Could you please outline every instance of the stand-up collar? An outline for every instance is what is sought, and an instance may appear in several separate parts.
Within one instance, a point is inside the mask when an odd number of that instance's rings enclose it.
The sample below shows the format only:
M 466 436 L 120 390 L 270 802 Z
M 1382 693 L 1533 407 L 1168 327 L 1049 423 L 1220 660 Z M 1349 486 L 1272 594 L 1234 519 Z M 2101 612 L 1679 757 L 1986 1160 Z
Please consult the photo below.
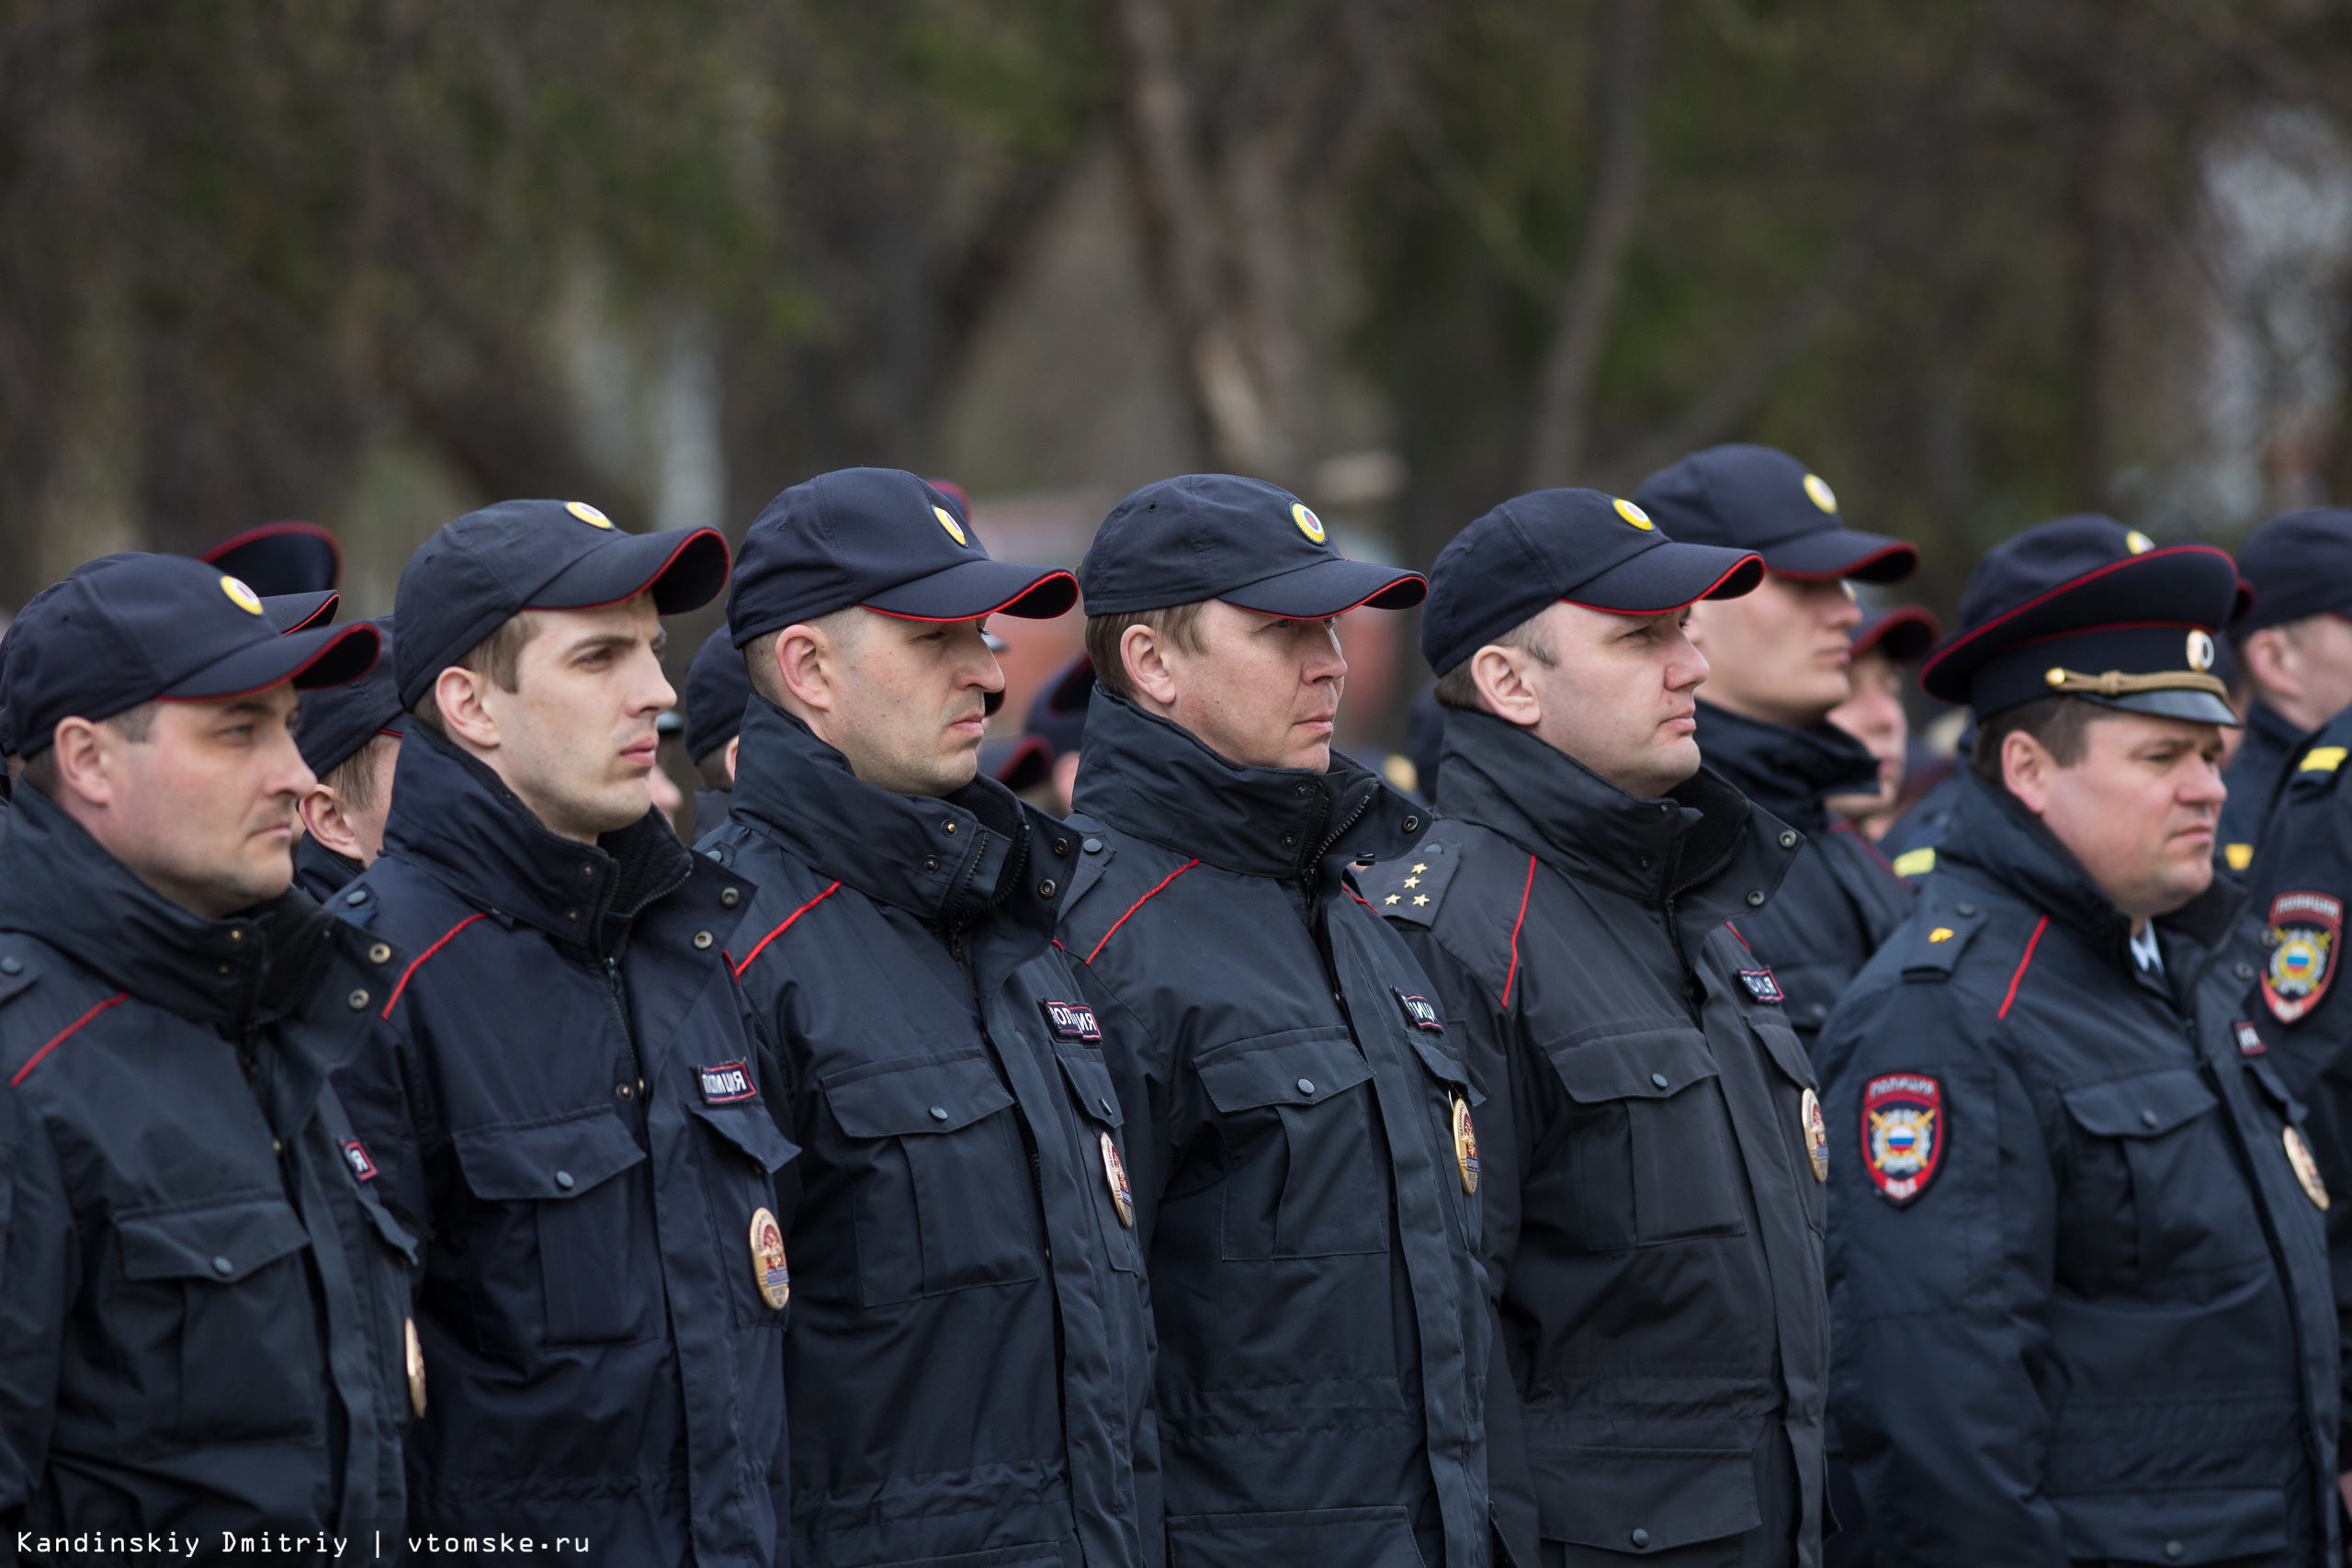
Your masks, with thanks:
M 1660 799 L 1637 798 L 1519 726 L 1481 711 L 1461 710 L 1449 716 L 1437 803 L 1443 813 L 1494 830 L 1561 873 L 1661 909 L 1672 897 L 1679 912 L 1706 923 L 1749 913 L 1775 892 L 1803 841 L 1705 767 Z
M 1058 889 L 1051 879 L 1035 885 L 1024 874 L 1031 863 L 1034 829 L 1028 810 L 1007 788 L 983 774 L 946 797 L 899 795 L 857 779 L 847 759 L 790 715 L 754 694 L 744 710 L 731 818 L 768 838 L 817 872 L 943 930 L 958 930 L 994 911 L 1035 932 L 1050 934 Z
M 424 724 L 417 724 L 400 750 L 385 839 L 387 852 L 424 866 L 462 900 L 536 928 L 558 942 L 587 946 L 603 954 L 615 952 L 628 921 L 652 901 L 682 884 L 691 873 L 691 856 L 658 809 L 589 846 L 550 831 L 494 773 Z
M 1391 858 L 1409 848 L 1427 829 L 1429 812 L 1388 787 L 1377 775 L 1334 750 L 1329 772 L 1244 766 L 1222 758 L 1185 730 L 1098 687 L 1090 705 L 1074 794 L 1076 809 L 1148 841 L 1232 873 L 1335 886 L 1340 871 L 1351 861 Z
M 1831 795 L 1875 792 L 1878 761 L 1858 739 L 1825 720 L 1802 730 L 1744 716 L 1700 699 L 1697 704 L 1698 739 L 1706 763 L 1724 775 L 1739 791 L 1777 818 L 1810 835 L 1819 835 L 1830 825 L 1825 800 Z
M 130 995 L 179 1016 L 240 1036 L 302 1010 L 332 958 L 334 922 L 308 895 L 293 890 L 229 919 L 208 920 L 156 892 L 139 879 L 64 811 L 36 789 L 17 795 L 6 843 L 0 843 L 0 929 L 21 931 L 61 949 Z
M 2057 837 L 2007 790 L 1992 787 L 1964 766 L 1957 771 L 1959 793 L 1951 827 L 1939 848 L 1940 862 L 1982 873 L 2008 887 L 2129 975 L 2138 968 L 2129 953 L 2130 922 Z M 2179 909 L 2155 919 L 2158 928 L 2185 936 L 2210 951 L 2223 942 L 2246 897 L 2243 888 L 2218 875 L 2206 891 Z

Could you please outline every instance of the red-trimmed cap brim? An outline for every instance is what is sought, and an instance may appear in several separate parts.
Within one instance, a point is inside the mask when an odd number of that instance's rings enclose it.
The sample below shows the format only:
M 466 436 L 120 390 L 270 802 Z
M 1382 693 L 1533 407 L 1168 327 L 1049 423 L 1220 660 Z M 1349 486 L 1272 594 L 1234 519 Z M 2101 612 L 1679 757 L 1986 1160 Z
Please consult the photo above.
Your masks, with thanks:
M 1883 585 L 1902 581 L 1917 570 L 1919 551 L 1911 542 L 1833 527 L 1802 535 L 1784 541 L 1758 547 L 1770 573 L 1804 582 L 1849 580 Z
M 1620 615 L 1657 615 L 1678 611 L 1703 600 L 1736 598 L 1752 592 L 1762 582 L 1766 568 L 1763 558 L 1753 551 L 1668 540 L 1637 555 L 1569 590 L 1562 601 L 1583 607 Z
M 289 682 L 299 689 L 340 685 L 361 679 L 373 669 L 381 652 L 379 630 L 367 621 L 272 637 L 252 643 L 179 681 L 158 694 L 160 700 L 188 702 L 225 700 L 265 691 Z
M 582 556 L 529 595 L 525 610 L 593 609 L 620 604 L 650 591 L 659 615 L 674 615 L 706 605 L 725 588 L 730 559 L 725 538 L 717 529 L 704 528 L 641 534 L 614 533 L 612 539 Z
M 339 592 L 330 589 L 321 592 L 262 597 L 264 613 L 272 626 L 283 635 L 333 625 L 339 608 Z
M 1220 592 L 1215 597 L 1240 608 L 1272 616 L 1306 620 L 1330 618 L 1359 608 L 1406 609 L 1422 603 L 1429 586 L 1423 574 L 1369 562 L 1331 558 Z
M 313 591 L 309 584 L 334 588 L 339 581 L 343 558 L 340 543 L 332 532 L 312 521 L 288 520 L 262 525 L 239 533 L 209 547 L 196 558 L 243 579 L 250 578 L 257 592 L 266 595 Z M 289 574 L 294 581 L 282 581 Z
M 981 558 L 963 562 L 915 581 L 893 586 L 861 601 L 863 607 L 896 618 L 939 623 L 960 622 L 1001 613 L 1024 619 L 1052 619 L 1068 612 L 1079 600 L 1079 583 L 1069 571 Z
M 1851 638 L 1851 651 L 1856 657 L 1876 648 L 1894 662 L 1908 664 L 1923 657 L 1940 637 L 1940 624 L 1936 616 L 1922 605 L 1899 605 L 1865 619 Z
M 982 749 L 981 766 L 994 780 L 1016 791 L 1042 783 L 1049 775 L 1055 754 L 1052 745 L 1034 733 L 987 743 Z

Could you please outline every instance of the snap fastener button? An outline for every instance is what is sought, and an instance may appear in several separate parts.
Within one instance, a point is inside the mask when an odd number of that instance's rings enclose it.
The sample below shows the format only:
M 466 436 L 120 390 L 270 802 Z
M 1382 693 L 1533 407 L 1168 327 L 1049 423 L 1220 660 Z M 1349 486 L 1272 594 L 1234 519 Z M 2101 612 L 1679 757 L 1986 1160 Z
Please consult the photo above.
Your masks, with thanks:
M 12 955 L 0 959 L 0 972 L 14 975 L 20 973 L 23 967 L 21 961 Z
M 576 908 L 570 908 L 565 911 L 565 917 L 568 921 L 577 923 L 580 919 L 580 911 Z
M 1102 848 L 1102 842 L 1099 839 L 1090 837 L 1081 841 L 1081 848 L 1084 852 L 1090 855 L 1099 853 Z
M 366 1008 L 369 999 L 369 992 L 364 988 L 354 988 L 347 997 L 347 1004 L 352 1010 L 360 1010 Z
M 709 931 L 704 931 L 695 932 L 692 940 L 693 946 L 698 950 L 706 950 L 711 946 L 713 939 Z
M 1057 837 L 1051 841 L 1052 852 L 1057 856 L 1066 855 L 1069 852 L 1069 840 L 1064 837 Z
M 566 1170 L 558 1169 L 554 1174 L 554 1182 L 560 1190 L 570 1190 L 576 1185 L 574 1178 Z
M 2247 963 L 2240 962 L 2235 966 L 2235 976 L 2242 980 L 2253 978 L 2255 972 L 2253 966 Z
M 282 1141 L 273 1137 L 272 1145 L 274 1154 L 282 1154 L 283 1150 Z
M 241 929 L 232 929 L 229 933 L 230 940 L 233 942 L 241 942 L 244 933 Z
M 1637 1528 L 1631 1532 L 1630 1540 L 1636 1549 L 1645 1549 L 1649 1541 L 1649 1533 L 1644 1529 Z
M 380 942 L 371 945 L 367 953 L 370 963 L 381 965 L 390 960 L 392 951 L 389 944 Z
M 1796 836 L 1793 831 L 1783 831 L 1779 838 L 1780 846 L 1785 849 L 1794 848 L 1797 840 Z
M 1419 818 L 1417 815 L 1408 815 L 1404 819 L 1402 825 L 1403 830 L 1409 832 L 1416 830 L 1419 826 Z
M 939 863 L 936 857 L 925 857 L 922 863 L 922 869 L 928 873 L 935 873 L 938 869 Z
M 2152 1129 L 2157 1126 L 2161 1119 L 2157 1113 L 2152 1109 L 2143 1109 L 2141 1114 L 2141 1120 L 2143 1125 Z
M 729 887 L 723 889 L 720 897 L 722 907 L 731 908 L 737 906 L 741 900 L 741 893 L 737 888 Z
M 1315 1086 L 1312 1080 L 1302 1077 L 1296 1082 L 1296 1087 L 1301 1093 L 1311 1096 L 1315 1091 Z
M 1037 884 L 1036 892 L 1040 897 L 1049 900 L 1055 897 L 1058 886 L 1052 879 L 1044 879 Z
M 929 1108 L 929 1114 L 935 1121 L 944 1122 L 948 1120 L 948 1112 L 941 1106 L 934 1105 Z
M 1976 907 L 1970 903 L 1962 903 L 1955 906 L 1955 913 L 1964 918 L 1975 916 Z
M 595 874 L 595 868 L 594 863 L 582 863 L 580 868 L 582 875 L 585 878 L 593 878 Z
M 354 888 L 345 895 L 345 902 L 349 905 L 356 906 L 365 903 L 368 896 L 367 888 Z
M 950 818 L 943 823 L 943 832 L 948 836 L 954 836 L 957 830 L 957 824 Z
M 2184 1542 L 2176 1540 L 2165 1541 L 2164 1548 L 2165 1556 L 2169 1560 L 2179 1560 L 2185 1553 Z
M 1649 1076 L 1654 1087 L 1663 1089 L 1668 1087 L 1669 1079 L 1662 1073 L 1654 1072 Z
M 226 1256 L 215 1256 L 211 1260 L 211 1268 L 216 1274 L 225 1279 L 234 1273 L 234 1268 L 231 1260 Z
M 1752 890 L 1746 895 L 1746 901 L 1751 907 L 1759 907 L 1765 900 L 1765 895 L 1759 890 Z
M 1312 786 L 1302 782 L 1295 789 L 1295 795 L 1300 798 L 1306 798 L 1311 794 Z
M 631 1099 L 633 1095 L 632 1086 L 625 1082 L 616 1086 L 616 1090 L 617 1097 L 625 1100 Z
M 1282 846 L 1285 848 L 1295 848 L 1297 841 L 1295 835 L 1285 834 L 1281 840 Z

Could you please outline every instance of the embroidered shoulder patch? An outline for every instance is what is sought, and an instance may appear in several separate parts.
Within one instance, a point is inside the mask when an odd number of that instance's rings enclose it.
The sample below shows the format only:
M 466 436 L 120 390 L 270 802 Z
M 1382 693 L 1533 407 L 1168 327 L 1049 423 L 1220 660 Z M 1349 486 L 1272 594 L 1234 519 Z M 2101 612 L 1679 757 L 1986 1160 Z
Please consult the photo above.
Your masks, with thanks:
M 1427 997 L 1407 993 L 1401 988 L 1392 987 L 1392 993 L 1397 999 L 1409 1025 L 1425 1032 L 1441 1035 L 1445 1032 L 1439 1010 Z
M 1865 1168 L 1881 1195 L 1899 1207 L 1907 1206 L 1924 1193 L 1939 1170 L 1948 1126 L 1939 1079 L 1924 1074 L 1900 1073 L 1873 1077 L 1865 1087 L 1861 1106 L 1860 1141 Z
M 1040 1002 L 1040 1007 L 1050 1031 L 1058 1039 L 1100 1043 L 1102 1037 L 1096 1013 L 1089 1003 L 1046 999 Z
M 707 1104 L 735 1103 L 757 1099 L 760 1091 L 745 1063 L 740 1061 L 698 1068 L 702 1094 Z
M 1738 976 L 1755 1000 L 1760 1003 L 1778 1004 L 1784 1002 L 1785 996 L 1769 967 L 1737 970 Z
M 2290 891 L 2273 898 L 2263 940 L 2272 952 L 2260 981 L 2263 997 L 2272 1014 L 2282 1023 L 2294 1023 L 2317 1007 L 2334 977 L 2334 948 L 2342 932 L 2342 902 L 2332 895 L 2312 891 Z
M 360 1140 L 351 1139 L 340 1141 L 339 1146 L 356 1179 L 363 1182 L 373 1179 L 379 1172 Z

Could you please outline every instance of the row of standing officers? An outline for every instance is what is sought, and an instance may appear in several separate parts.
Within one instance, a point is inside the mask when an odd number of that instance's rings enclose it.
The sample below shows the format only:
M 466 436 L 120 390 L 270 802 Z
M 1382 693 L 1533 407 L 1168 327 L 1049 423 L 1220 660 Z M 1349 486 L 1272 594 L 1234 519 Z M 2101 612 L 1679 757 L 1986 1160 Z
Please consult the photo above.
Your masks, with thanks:
M 2346 888 L 2319 850 L 2278 850 L 2334 769 L 2295 768 L 2259 856 L 2216 849 L 2226 704 L 2217 643 L 2255 603 L 2228 556 L 2080 517 L 2034 529 L 1990 557 L 1923 682 L 1979 721 L 1916 888 L 1823 804 L 1872 778 L 1871 752 L 1824 718 L 1848 695 L 1853 582 L 1907 576 L 1912 546 L 1845 529 L 1829 487 L 1782 453 L 1725 446 L 1682 460 L 1628 498 L 1544 491 L 1479 518 L 1420 576 L 1341 557 L 1305 504 L 1261 481 L 1197 475 L 1146 486 L 1109 514 L 1077 575 L 991 560 L 957 498 L 892 469 L 833 472 L 779 495 L 730 558 L 715 532 L 629 536 L 585 502 L 507 502 L 450 523 L 410 561 L 388 620 L 339 626 L 178 557 L 108 557 L 42 593 L 0 645 L 0 714 L 24 772 L 0 854 L 0 1554 L 73 1562 L 160 1528 L 277 1528 L 294 1541 L 578 1540 L 613 1564 L 1490 1565 L 2173 1562 L 2317 1565 L 2336 1553 L 2337 1344 L 2322 1167 L 2343 1162 L 2321 1028 Z M 976 766 L 1001 676 L 983 621 L 1067 614 L 1083 587 L 1094 687 L 1067 819 L 1033 808 Z M 1330 746 L 1346 673 L 1332 623 L 1351 608 L 1416 605 L 1448 721 L 1433 814 Z M 689 852 L 651 807 L 662 620 L 721 592 L 746 694 L 726 738 L 727 819 Z M 2214 861 L 2302 877 L 2255 912 Z M 2340 545 L 2284 567 L 2289 610 L 2345 565 Z

